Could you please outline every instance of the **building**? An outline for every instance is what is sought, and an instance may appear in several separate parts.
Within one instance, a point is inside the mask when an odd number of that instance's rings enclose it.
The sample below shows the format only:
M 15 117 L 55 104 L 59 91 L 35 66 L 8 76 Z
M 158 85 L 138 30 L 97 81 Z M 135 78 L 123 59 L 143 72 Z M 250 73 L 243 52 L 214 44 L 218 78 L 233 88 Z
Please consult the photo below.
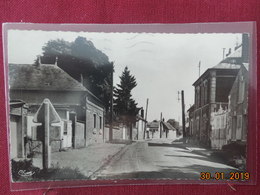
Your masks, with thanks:
M 66 148 L 78 148 L 86 146 L 90 143 L 103 140 L 102 138 L 103 131 L 104 109 L 101 101 L 89 91 L 80 83 L 74 79 L 61 69 L 56 64 L 41 64 L 37 65 L 21 64 L 9 64 L 9 70 L 10 102 L 14 101 L 14 100 L 26 103 L 28 110 L 25 117 L 25 130 L 23 133 L 25 138 L 34 142 L 34 130 L 37 126 L 33 122 L 33 118 L 39 107 L 46 97 L 50 100 L 62 121 L 59 127 L 62 135 L 62 139 L 54 141 L 51 144 L 53 152 Z M 11 103 L 10 106 L 12 108 Z
M 226 142 L 227 144 L 235 142 L 242 144 L 246 144 L 248 120 L 248 87 L 249 81 L 248 68 L 248 64 L 246 63 L 242 65 L 239 71 L 235 81 L 229 95 L 229 103 L 228 116 L 229 122 L 227 127 L 227 131 Z
M 163 121 L 161 121 L 162 131 L 162 138 L 172 139 L 176 139 L 177 137 L 177 131 L 170 123 Z
M 172 139 L 176 139 L 177 135 L 177 131 L 169 122 L 165 122 L 164 119 L 159 121 L 155 120 L 153 121 L 148 123 L 147 125 L 147 129 L 146 134 L 147 134 L 146 138 L 153 139 L 165 138 Z
M 224 143 L 226 138 L 221 135 L 226 135 L 227 120 L 225 120 L 227 110 L 228 110 L 230 92 L 241 69 L 241 65 L 245 62 L 248 62 L 248 35 L 243 33 L 242 38 L 242 44 L 236 47 L 233 53 L 230 51 L 226 58 L 221 61 L 220 63 L 213 67 L 206 70 L 193 84 L 195 91 L 195 96 L 194 111 L 189 113 L 191 114 L 190 122 L 192 126 L 192 137 L 202 144 L 211 147 L 216 148 L 220 148 Z M 219 125 L 217 121 L 225 121 L 225 124 Z M 222 119 L 216 118 L 217 115 Z M 215 145 L 219 142 L 218 146 Z
M 148 122 L 147 124 L 146 133 L 146 137 L 144 137 L 148 139 L 153 138 L 160 138 L 160 121 L 155 120 L 151 122 Z
M 186 127 L 187 135 L 188 137 L 192 137 L 194 133 L 194 115 L 193 117 L 194 111 L 194 105 L 192 105 L 187 111 L 187 118 L 186 123 L 188 123 L 188 125 Z
M 136 129 L 136 136 L 135 134 L 134 139 L 139 140 L 143 140 L 145 135 L 144 136 L 145 126 L 146 121 L 144 117 L 144 111 L 142 107 L 139 111 L 139 112 L 136 117 L 136 123 L 134 129 Z
M 23 158 L 25 157 L 25 153 L 24 134 L 26 132 L 25 125 L 26 117 L 28 109 L 24 102 L 17 100 L 13 100 L 15 101 L 10 101 L 10 122 L 9 124 L 10 132 L 9 134 L 11 143 L 10 148 L 10 158 L 12 159 Z

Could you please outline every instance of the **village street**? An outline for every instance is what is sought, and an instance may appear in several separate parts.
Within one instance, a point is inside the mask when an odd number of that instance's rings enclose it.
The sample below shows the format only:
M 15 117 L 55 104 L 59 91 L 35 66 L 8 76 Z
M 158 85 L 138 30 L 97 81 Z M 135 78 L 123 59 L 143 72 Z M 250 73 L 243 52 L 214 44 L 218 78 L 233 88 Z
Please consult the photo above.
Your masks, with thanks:
M 92 179 L 114 179 L 143 178 L 150 179 L 160 178 L 183 179 L 200 179 L 200 172 L 211 172 L 213 175 L 216 172 L 223 172 L 228 173 L 231 171 L 235 171 L 235 168 L 224 164 L 220 159 L 210 156 L 211 152 L 202 148 L 184 146 L 181 142 L 172 142 L 171 140 L 161 139 L 156 140 L 144 141 L 138 141 L 130 145 L 124 150 L 113 158 L 110 162 L 99 171 L 92 176 Z

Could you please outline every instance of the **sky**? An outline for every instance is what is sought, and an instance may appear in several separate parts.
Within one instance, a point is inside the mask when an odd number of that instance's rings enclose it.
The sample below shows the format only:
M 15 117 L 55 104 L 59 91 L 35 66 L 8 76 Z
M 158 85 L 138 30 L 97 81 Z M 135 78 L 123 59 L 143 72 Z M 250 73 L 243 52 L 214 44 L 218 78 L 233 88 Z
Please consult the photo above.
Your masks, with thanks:
M 178 91 L 184 90 L 185 102 L 186 111 L 194 102 L 194 87 L 191 85 L 196 81 L 199 76 L 199 62 L 201 62 L 200 75 L 208 69 L 218 64 L 223 58 L 223 47 L 226 54 L 231 47 L 233 52 L 235 46 L 241 43 L 242 34 L 224 34 L 216 33 L 204 34 L 206 33 L 194 34 L 154 33 L 112 33 L 90 32 L 47 31 L 8 30 L 8 62 L 20 64 L 32 64 L 38 55 L 42 54 L 42 48 L 49 40 L 62 39 L 69 41 L 73 41 L 79 36 L 86 37 L 86 39 L 92 41 L 96 48 L 100 50 L 108 56 L 110 61 L 114 62 L 115 69 L 114 76 L 114 85 L 120 82 L 119 76 L 127 65 L 131 73 L 135 77 L 138 85 L 133 89 L 132 94 L 139 106 L 145 109 L 146 103 L 146 99 L 149 98 L 148 112 L 147 114 L 148 122 L 160 118 L 160 112 L 166 120 L 173 118 L 181 122 L 181 103 L 178 99 Z

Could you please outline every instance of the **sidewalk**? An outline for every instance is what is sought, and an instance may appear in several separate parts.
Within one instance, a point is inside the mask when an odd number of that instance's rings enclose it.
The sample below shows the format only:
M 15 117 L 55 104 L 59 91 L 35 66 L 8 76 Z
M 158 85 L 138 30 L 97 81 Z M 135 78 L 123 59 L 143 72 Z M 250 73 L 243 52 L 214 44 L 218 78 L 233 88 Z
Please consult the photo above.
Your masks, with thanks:
M 67 151 L 61 152 L 56 152 L 51 154 L 51 164 L 53 168 L 66 168 L 75 169 L 77 170 L 86 177 L 89 177 L 101 167 L 107 163 L 111 158 L 119 152 L 125 147 L 128 145 L 122 144 L 100 143 L 95 143 L 85 148 L 77 149 L 71 149 Z M 41 168 L 41 158 L 35 158 L 33 164 L 38 167 Z

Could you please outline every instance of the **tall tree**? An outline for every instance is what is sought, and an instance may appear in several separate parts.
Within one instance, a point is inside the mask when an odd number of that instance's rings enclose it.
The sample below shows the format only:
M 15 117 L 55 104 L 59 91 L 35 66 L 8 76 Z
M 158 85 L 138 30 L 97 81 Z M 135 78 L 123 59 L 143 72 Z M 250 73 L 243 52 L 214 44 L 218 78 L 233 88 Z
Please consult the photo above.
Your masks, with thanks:
M 48 41 L 42 48 L 43 52 L 43 56 L 41 58 L 42 63 L 50 64 L 54 64 L 56 57 L 58 57 L 58 66 L 66 72 L 75 79 L 83 82 L 83 85 L 87 88 L 99 98 L 104 104 L 106 110 L 109 110 L 110 102 L 109 102 L 111 94 L 111 83 L 112 79 L 111 77 L 113 70 L 113 62 L 109 62 L 109 60 L 107 56 L 99 50 L 95 48 L 94 44 L 90 41 L 89 41 L 84 37 L 76 37 L 75 41 L 69 42 L 62 39 L 52 40 Z M 35 64 L 39 63 L 37 59 Z
M 131 90 L 137 86 L 137 84 L 136 80 L 134 76 L 130 74 L 130 72 L 126 66 L 120 77 L 120 84 L 117 84 L 117 86 L 114 91 L 114 98 L 115 96 L 114 103 L 114 110 L 119 120 L 129 126 L 130 126 L 130 137 L 131 139 L 132 131 L 132 124 L 134 123 L 139 110 L 137 107 L 137 104 L 133 98 L 132 97 Z

